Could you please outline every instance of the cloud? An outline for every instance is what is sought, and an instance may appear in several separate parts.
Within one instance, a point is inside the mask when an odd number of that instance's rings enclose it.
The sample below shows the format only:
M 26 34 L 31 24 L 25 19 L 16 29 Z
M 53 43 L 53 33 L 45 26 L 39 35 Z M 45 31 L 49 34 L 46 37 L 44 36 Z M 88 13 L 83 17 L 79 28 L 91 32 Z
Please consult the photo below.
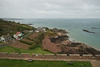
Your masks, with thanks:
M 11 17 L 14 18 L 12 17 L 19 18 L 100 18 L 100 0 L 0 0 L 0 17 L 9 17 L 7 18 Z

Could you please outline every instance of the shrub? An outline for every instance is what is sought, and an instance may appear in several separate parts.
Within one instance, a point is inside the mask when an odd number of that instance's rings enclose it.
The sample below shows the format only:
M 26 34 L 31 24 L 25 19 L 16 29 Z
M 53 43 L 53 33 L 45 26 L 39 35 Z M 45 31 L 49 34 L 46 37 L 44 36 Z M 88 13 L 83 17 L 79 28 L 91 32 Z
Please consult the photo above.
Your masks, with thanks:
M 31 42 L 20 40 L 20 42 L 25 43 L 29 45 L 30 45 L 34 44 Z
M 40 47 L 36 44 L 32 44 L 29 48 L 31 51 L 31 49 L 35 49 L 36 47 Z

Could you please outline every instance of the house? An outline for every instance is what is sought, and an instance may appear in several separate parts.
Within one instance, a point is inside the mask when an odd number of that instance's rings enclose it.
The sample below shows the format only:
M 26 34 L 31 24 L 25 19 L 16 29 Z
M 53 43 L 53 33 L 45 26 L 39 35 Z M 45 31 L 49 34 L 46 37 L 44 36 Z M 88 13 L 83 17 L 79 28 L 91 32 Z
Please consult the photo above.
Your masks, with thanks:
M 32 30 L 29 31 L 30 33 L 34 31 Z
M 39 32 L 47 32 L 45 31 L 49 28 L 45 27 L 39 27 L 34 31 Z
M 0 37 L 0 41 L 4 41 L 6 40 L 2 37 Z
M 19 39 L 19 37 L 23 35 L 21 32 L 18 32 L 14 35 L 12 36 L 17 39 L 18 41 Z
M 8 42 L 13 39 L 12 38 L 9 34 L 6 35 L 2 35 L 2 37 L 0 37 L 0 40 L 4 42 Z
M 25 34 L 28 33 L 32 33 L 34 31 L 32 30 L 25 30 L 21 33 Z
M 0 37 L 0 42 L 4 41 L 6 40 L 2 37 Z

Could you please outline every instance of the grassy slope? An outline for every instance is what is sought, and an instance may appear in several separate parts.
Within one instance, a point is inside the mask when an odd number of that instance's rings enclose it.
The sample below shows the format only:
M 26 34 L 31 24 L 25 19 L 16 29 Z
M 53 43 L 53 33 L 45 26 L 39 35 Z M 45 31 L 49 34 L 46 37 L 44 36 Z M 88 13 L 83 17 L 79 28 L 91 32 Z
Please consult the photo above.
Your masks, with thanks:
M 6 52 L 10 53 L 8 52 L 21 53 L 28 53 L 41 54 L 52 54 L 52 53 L 45 51 L 44 51 L 39 47 L 36 48 L 32 50 L 27 49 L 29 50 L 27 50 L 21 49 L 9 46 L 5 46 L 5 47 L 0 48 L 0 52 Z
M 0 20 L 0 36 L 3 35 L 5 35 L 9 33 L 11 35 L 15 34 L 17 31 L 30 30 L 34 29 L 34 28 L 24 24 L 21 24 L 10 21 L 5 21 L 1 19 Z
M 73 61 L 73 65 L 70 65 L 66 63 L 69 61 L 35 61 L 29 62 L 22 60 L 7 60 L 4 59 L 0 60 L 0 66 L 3 67 L 92 67 L 91 63 L 86 61 Z

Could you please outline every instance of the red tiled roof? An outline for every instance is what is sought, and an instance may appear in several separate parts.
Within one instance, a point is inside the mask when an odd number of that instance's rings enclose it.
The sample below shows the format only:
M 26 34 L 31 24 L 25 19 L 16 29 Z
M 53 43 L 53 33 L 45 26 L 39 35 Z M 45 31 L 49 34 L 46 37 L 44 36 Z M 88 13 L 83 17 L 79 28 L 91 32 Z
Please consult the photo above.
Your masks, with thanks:
M 20 34 L 20 32 L 17 32 L 16 35 Z

